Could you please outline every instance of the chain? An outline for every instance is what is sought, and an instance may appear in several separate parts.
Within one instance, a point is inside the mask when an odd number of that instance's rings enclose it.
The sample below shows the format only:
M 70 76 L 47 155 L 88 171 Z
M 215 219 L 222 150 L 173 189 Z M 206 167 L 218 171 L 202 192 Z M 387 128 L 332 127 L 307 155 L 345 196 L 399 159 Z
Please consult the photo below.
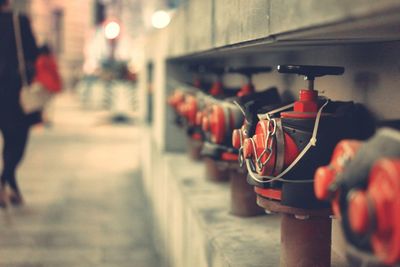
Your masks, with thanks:
M 256 161 L 257 165 L 260 170 L 266 166 L 269 162 L 271 159 L 273 152 L 274 139 L 272 138 L 275 136 L 276 132 L 276 120 L 271 118 L 268 122 L 267 131 L 267 135 L 265 139 L 265 148 L 259 156 L 258 158 L 256 152 Z M 262 162 L 262 157 L 267 154 L 267 158 Z M 256 151 L 254 141 L 253 144 L 254 151 Z

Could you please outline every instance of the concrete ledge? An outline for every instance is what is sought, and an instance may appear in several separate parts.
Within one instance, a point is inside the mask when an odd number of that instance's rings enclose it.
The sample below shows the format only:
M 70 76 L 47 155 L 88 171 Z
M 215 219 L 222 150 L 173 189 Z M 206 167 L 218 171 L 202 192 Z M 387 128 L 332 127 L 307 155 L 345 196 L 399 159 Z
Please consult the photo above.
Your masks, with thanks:
M 154 159 L 160 159 L 157 163 L 160 167 L 146 173 L 144 181 L 148 196 L 151 200 L 159 229 L 157 242 L 161 251 L 165 255 L 170 266 L 178 267 L 197 266 L 212 266 L 216 267 L 223 266 L 279 266 L 279 216 L 270 216 L 266 224 L 266 216 L 262 216 L 246 219 L 235 217 L 228 213 L 229 205 L 229 191 L 228 184 L 216 184 L 205 181 L 203 164 L 190 161 L 185 155 L 180 154 L 154 155 Z
M 156 243 L 159 250 L 166 260 L 166 266 L 183 267 L 193 266 L 200 267 L 206 266 L 211 267 L 258 267 L 279 266 L 280 245 L 280 215 L 267 215 L 250 218 L 239 218 L 229 214 L 229 183 L 213 183 L 205 179 L 205 172 L 204 163 L 191 161 L 185 154 L 167 154 L 158 152 L 151 144 L 146 144 L 141 150 L 146 151 L 143 163 L 145 189 L 152 206 L 157 228 L 156 233 Z M 341 258 L 333 253 L 334 264 L 332 266 L 346 266 Z

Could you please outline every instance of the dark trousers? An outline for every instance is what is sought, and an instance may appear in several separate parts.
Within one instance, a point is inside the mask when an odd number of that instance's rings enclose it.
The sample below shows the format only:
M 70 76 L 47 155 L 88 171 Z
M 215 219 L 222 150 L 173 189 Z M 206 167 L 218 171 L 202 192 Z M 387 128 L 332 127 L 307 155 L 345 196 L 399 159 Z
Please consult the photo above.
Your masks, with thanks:
M 23 157 L 25 150 L 27 142 L 29 130 L 29 126 L 24 124 L 22 125 L 4 125 L 0 126 L 0 130 L 2 133 L 4 142 L 3 149 L 3 171 L 1 175 L 1 185 L 4 186 L 7 184 L 17 193 L 19 193 L 19 188 L 16 179 L 16 169 Z

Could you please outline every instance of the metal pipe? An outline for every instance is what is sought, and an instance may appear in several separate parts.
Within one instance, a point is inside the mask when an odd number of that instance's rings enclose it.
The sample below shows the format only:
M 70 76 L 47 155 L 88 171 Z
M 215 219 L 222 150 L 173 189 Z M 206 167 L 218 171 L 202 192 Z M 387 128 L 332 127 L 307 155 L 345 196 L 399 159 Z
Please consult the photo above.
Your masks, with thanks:
M 316 217 L 318 216 L 303 217 L 304 219 L 295 218 L 295 216 L 290 214 L 283 214 L 281 224 L 281 246 L 280 267 L 308 267 L 312 266 L 325 267 L 331 267 L 331 232 L 332 224 L 331 219 L 327 216 Z

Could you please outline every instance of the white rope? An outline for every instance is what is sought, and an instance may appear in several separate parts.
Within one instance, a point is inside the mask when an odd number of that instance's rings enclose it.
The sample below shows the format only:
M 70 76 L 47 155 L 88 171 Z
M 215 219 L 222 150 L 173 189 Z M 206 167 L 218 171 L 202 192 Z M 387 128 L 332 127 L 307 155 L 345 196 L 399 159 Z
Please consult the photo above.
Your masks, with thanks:
M 286 110 L 293 107 L 294 105 L 294 103 L 292 103 L 287 105 L 286 105 L 273 110 L 263 114 L 258 114 L 259 121 L 260 120 L 267 120 L 265 119 L 269 120 L 270 119 L 270 115 L 273 114 L 278 113 L 282 111 Z
M 245 112 L 241 105 L 235 100 L 234 99 L 233 104 L 235 104 L 237 106 L 243 115 L 244 116 L 245 116 Z

